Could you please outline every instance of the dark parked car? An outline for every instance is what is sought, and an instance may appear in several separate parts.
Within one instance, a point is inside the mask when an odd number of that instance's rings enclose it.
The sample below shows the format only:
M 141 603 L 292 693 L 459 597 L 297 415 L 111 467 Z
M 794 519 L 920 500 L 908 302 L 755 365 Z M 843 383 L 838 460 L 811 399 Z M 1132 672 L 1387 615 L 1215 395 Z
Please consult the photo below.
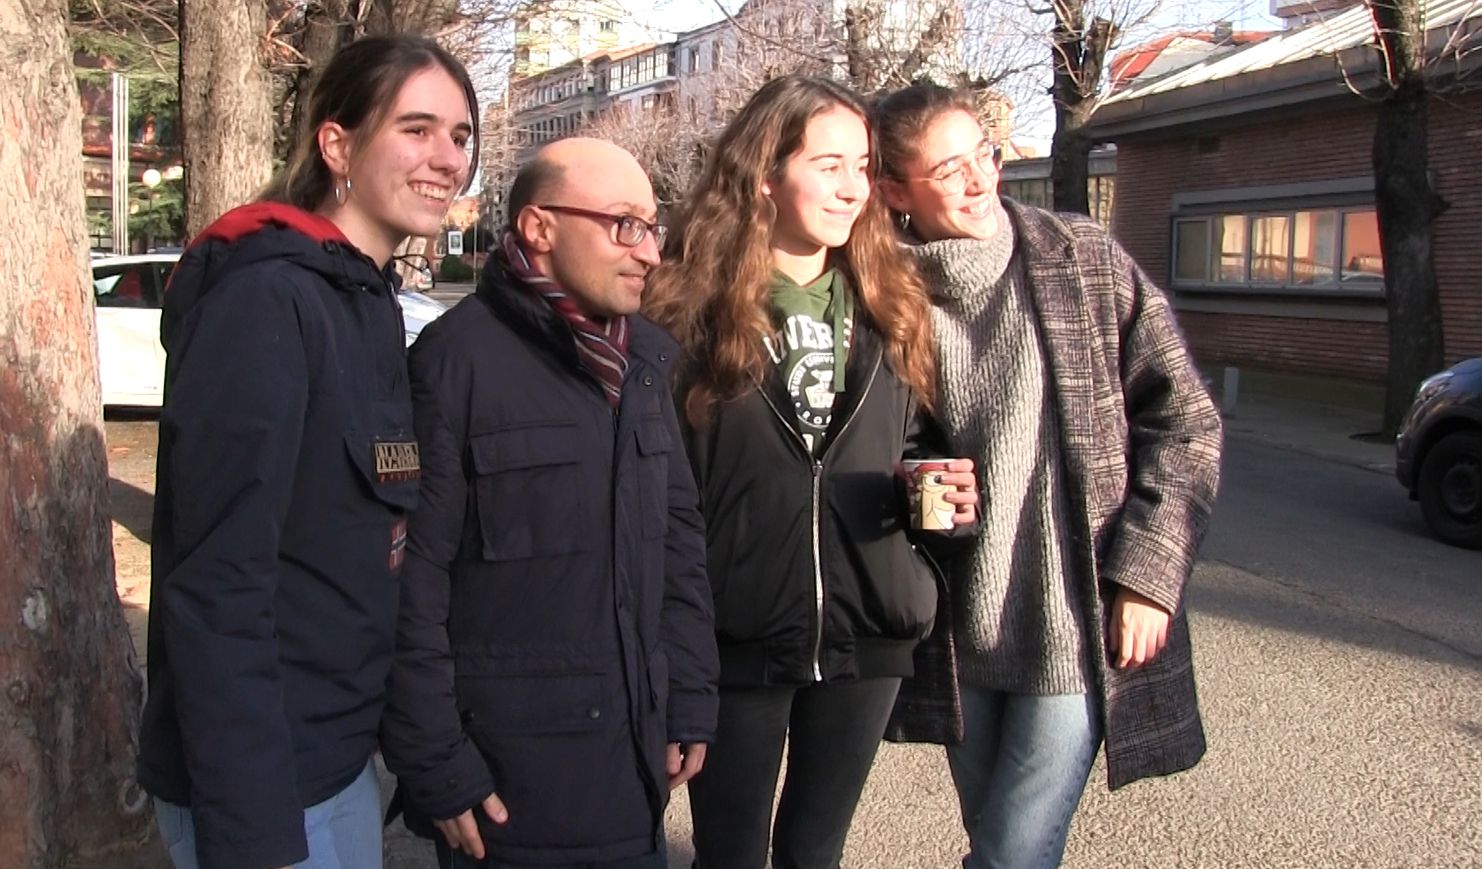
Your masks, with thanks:
M 1482 356 L 1460 363 L 1423 381 L 1400 429 L 1396 447 L 1396 472 L 1400 481 L 1420 503 L 1425 521 L 1440 539 L 1460 547 L 1482 549 Z

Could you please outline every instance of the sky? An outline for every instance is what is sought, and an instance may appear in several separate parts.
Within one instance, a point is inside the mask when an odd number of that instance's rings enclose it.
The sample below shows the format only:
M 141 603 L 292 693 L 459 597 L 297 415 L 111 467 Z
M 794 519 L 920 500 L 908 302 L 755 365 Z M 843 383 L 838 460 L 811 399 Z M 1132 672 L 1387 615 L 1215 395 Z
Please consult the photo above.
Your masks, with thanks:
M 1208 28 L 1215 21 L 1228 20 L 1238 30 L 1276 30 L 1281 28 L 1280 20 L 1270 16 L 1270 0 L 1164 0 L 1161 7 L 1142 30 L 1123 40 L 1114 51 L 1127 48 L 1143 40 L 1176 30 Z M 1052 108 L 1046 91 L 1049 83 L 1047 70 L 1041 83 L 1022 88 L 1028 95 L 1021 98 L 1014 114 L 1015 142 L 1036 148 L 1040 154 L 1047 154 L 1053 126 Z M 720 19 L 727 11 L 734 12 L 741 4 L 740 0 L 654 0 L 653 22 L 662 23 L 662 31 L 673 33 L 696 28 Z M 1090 0 L 1094 3 L 1121 2 L 1125 0 Z M 1005 3 L 1019 3 L 1027 0 L 1000 0 Z M 645 0 L 629 0 L 638 6 Z

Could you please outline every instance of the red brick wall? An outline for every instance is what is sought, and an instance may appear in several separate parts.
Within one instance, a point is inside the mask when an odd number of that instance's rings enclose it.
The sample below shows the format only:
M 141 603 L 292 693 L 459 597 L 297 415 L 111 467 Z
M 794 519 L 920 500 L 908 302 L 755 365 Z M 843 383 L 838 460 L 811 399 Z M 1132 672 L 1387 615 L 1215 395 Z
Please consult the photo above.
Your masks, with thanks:
M 1202 366 L 1208 370 L 1220 365 L 1239 365 L 1272 370 L 1380 382 L 1385 374 L 1387 335 L 1384 323 L 1207 313 L 1187 311 L 1179 313 L 1179 321 Z
M 1437 176 L 1439 190 L 1450 206 L 1436 222 L 1433 255 L 1441 292 L 1447 361 L 1482 356 L 1482 90 L 1468 94 L 1433 100 L 1429 107 L 1430 128 L 1429 149 L 1430 164 Z
M 1255 187 L 1371 175 L 1370 152 L 1375 117 L 1372 105 L 1358 105 L 1207 133 L 1203 150 L 1197 136 L 1159 141 L 1129 140 L 1118 143 L 1118 192 L 1113 221 L 1114 233 L 1160 285 L 1168 281 L 1172 197 L 1179 192 Z M 1435 100 L 1431 106 L 1430 159 L 1442 193 L 1452 205 L 1435 225 L 1435 261 L 1442 294 L 1447 360 L 1482 355 L 1482 91 Z M 1179 315 L 1197 355 L 1205 361 L 1378 380 L 1384 375 L 1387 335 L 1383 323 L 1188 311 Z

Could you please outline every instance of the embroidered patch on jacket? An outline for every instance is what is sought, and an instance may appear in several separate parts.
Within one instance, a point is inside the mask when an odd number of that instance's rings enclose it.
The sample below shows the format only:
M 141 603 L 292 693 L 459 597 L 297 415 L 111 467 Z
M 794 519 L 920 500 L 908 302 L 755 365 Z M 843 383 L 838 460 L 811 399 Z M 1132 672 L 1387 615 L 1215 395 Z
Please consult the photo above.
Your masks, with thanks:
M 388 564 L 389 569 L 393 572 L 399 571 L 405 561 L 405 552 L 407 541 L 407 519 L 400 519 L 391 526 L 391 546 Z
M 420 457 L 418 444 L 414 442 L 375 442 L 373 446 L 377 482 L 382 483 L 412 481 L 420 478 Z

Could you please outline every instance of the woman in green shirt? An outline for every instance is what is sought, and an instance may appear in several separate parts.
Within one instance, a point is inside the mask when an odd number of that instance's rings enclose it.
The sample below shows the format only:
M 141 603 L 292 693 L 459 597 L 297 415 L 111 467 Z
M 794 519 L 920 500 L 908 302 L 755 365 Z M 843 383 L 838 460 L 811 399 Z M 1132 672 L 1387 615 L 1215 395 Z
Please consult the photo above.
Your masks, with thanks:
M 935 363 L 926 290 L 894 239 L 886 211 L 870 195 L 876 168 L 864 107 L 852 93 L 830 81 L 790 75 L 765 84 L 722 133 L 679 221 L 664 265 L 653 274 L 645 311 L 683 345 L 678 398 L 707 523 L 708 560 L 722 665 L 720 727 L 703 773 L 689 784 L 698 868 L 762 869 L 771 843 L 773 867 L 838 867 L 847 831 L 903 676 L 912 674 L 912 650 L 931 629 L 938 607 L 938 580 L 908 535 L 911 517 L 895 471 L 902 457 L 941 454 L 923 415 L 934 399 Z M 958 461 L 943 476 L 960 525 L 973 523 L 977 496 L 971 462 Z M 788 771 L 773 823 L 772 806 L 784 744 L 788 744 Z

